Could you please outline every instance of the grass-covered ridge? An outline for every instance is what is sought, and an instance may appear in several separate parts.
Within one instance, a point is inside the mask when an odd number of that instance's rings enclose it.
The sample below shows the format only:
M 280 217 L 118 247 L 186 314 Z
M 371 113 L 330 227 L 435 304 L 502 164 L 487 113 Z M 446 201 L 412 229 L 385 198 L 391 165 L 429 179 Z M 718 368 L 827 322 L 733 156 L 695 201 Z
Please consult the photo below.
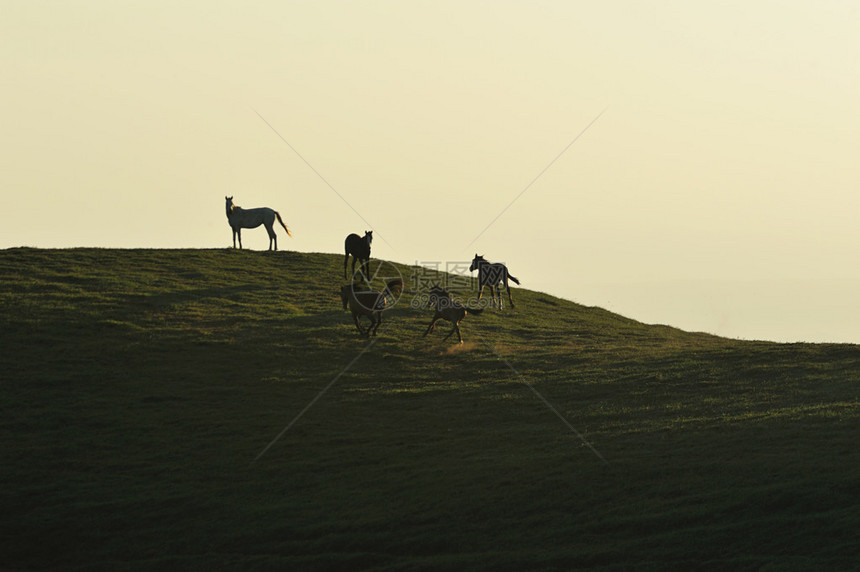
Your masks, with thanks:
M 422 338 L 432 312 L 410 309 L 407 298 L 386 315 L 377 340 L 257 462 L 251 462 L 366 346 L 339 303 L 343 259 L 336 255 L 215 250 L 12 250 L 0 251 L 0 544 L 4 567 L 15 569 L 380 569 L 852 569 L 860 559 L 856 533 L 860 525 L 860 346 L 740 342 L 640 323 L 524 288 L 514 289 L 517 308 L 465 318 L 462 347 L 441 340 L 447 325 Z M 532 386 L 608 460 L 605 465 L 525 384 Z

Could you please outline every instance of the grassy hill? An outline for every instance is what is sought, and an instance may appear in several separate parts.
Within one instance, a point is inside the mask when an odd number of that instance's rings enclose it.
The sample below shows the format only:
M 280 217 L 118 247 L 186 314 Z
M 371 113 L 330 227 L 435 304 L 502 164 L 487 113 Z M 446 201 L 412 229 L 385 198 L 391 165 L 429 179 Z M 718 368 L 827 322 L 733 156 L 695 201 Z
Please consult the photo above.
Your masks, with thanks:
M 442 340 L 446 326 L 423 338 L 431 311 L 410 308 L 411 291 L 387 315 L 374 345 L 359 337 L 336 292 L 342 281 L 342 259 L 336 255 L 218 250 L 12 250 L 0 251 L 0 556 L 7 569 L 143 570 L 158 569 L 344 570 L 763 569 L 855 569 L 860 559 L 857 531 L 860 527 L 860 346 L 739 342 L 636 321 L 521 288 L 514 291 L 517 307 L 465 318 L 462 347 Z M 400 267 L 409 288 L 412 269 Z

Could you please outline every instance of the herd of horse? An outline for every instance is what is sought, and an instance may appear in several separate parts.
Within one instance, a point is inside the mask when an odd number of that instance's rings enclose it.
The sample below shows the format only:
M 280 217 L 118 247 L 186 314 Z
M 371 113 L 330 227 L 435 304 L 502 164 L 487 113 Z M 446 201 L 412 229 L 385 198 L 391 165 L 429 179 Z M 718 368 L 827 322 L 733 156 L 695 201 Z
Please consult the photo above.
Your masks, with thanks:
M 341 288 L 340 294 L 344 310 L 350 309 L 356 327 L 361 335 L 369 337 L 376 334 L 381 324 L 383 311 L 392 306 L 403 290 L 403 279 L 390 280 L 381 291 L 371 289 L 368 275 L 373 231 L 366 231 L 363 237 L 353 233 L 345 238 L 344 280 L 347 278 L 347 268 L 350 256 L 352 256 L 352 280 Z M 243 209 L 233 203 L 233 197 L 225 197 L 227 218 L 233 232 L 233 247 L 236 248 L 236 238 L 241 249 L 241 229 L 265 226 L 270 239 L 269 250 L 277 250 L 277 238 L 274 228 L 275 220 L 281 224 L 289 236 L 292 235 L 278 212 L 268 207 Z M 476 301 L 480 302 L 485 286 L 490 288 L 493 307 L 503 308 L 501 285 L 507 290 L 510 306 L 514 307 L 509 281 L 520 284 L 519 280 L 510 273 L 503 263 L 491 263 L 476 253 L 470 267 L 470 272 L 477 270 L 479 290 Z M 429 290 L 428 300 L 435 313 L 424 335 L 433 331 L 438 320 L 442 319 L 452 323 L 453 327 L 444 340 L 457 333 L 459 344 L 463 343 L 459 325 L 468 313 L 480 314 L 484 308 L 468 308 L 453 298 L 448 290 L 437 285 Z M 360 321 L 365 315 L 370 321 L 370 325 L 365 329 Z M 357 275 L 362 277 L 364 285 L 356 284 L 355 279 Z M 358 274 L 355 270 L 358 262 Z

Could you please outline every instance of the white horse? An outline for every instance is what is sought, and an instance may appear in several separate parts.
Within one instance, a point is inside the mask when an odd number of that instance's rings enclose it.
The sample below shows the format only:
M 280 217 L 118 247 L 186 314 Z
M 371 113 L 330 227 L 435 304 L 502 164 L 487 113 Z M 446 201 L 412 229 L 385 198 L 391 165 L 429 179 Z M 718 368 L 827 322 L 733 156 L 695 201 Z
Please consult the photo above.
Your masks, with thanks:
M 289 230 L 281 218 L 280 214 L 272 209 L 265 207 L 249 209 L 244 209 L 233 204 L 233 197 L 225 197 L 226 201 L 226 214 L 230 225 L 233 231 L 233 245 L 236 249 L 236 239 L 239 238 L 239 248 L 242 249 L 241 234 L 241 228 L 255 228 L 264 224 L 270 239 L 269 250 L 277 250 L 277 238 L 273 227 L 276 219 L 282 225 L 289 236 L 292 236 Z

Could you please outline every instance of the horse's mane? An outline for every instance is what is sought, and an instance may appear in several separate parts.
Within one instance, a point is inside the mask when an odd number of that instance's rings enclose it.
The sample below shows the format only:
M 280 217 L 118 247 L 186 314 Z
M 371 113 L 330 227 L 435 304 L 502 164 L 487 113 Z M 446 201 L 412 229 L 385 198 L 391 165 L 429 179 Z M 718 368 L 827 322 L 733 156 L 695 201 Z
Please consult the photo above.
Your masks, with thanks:
M 226 211 L 227 218 L 228 217 L 234 212 L 237 211 L 242 210 L 241 207 L 232 202 L 232 199 Z

